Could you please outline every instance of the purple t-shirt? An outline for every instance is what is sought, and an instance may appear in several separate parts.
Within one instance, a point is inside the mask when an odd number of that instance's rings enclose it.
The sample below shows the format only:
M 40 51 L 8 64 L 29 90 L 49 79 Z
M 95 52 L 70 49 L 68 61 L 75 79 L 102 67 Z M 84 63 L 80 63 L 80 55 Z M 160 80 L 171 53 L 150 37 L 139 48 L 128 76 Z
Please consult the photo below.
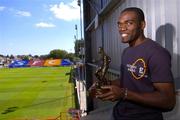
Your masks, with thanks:
M 127 89 L 130 90 L 141 93 L 142 92 L 152 92 L 156 89 L 153 87 L 153 83 L 158 82 L 156 83 L 173 82 L 173 78 L 171 70 L 171 57 L 168 51 L 157 43 L 149 39 L 148 38 L 145 42 L 135 47 L 127 47 L 124 51 L 122 55 L 121 74 L 121 87 L 125 88 L 129 88 Z M 119 120 L 120 115 L 124 115 L 128 118 L 130 116 L 132 117 L 134 114 L 136 117 L 135 116 L 136 120 L 139 116 L 141 118 L 143 114 L 144 119 L 148 119 L 152 118 L 158 115 L 158 116 L 162 117 L 161 112 L 162 111 L 153 108 L 149 108 L 136 103 L 133 103 L 129 101 L 121 101 L 117 103 L 117 104 L 114 108 L 114 115 L 117 120 Z M 145 116 L 145 114 L 147 114 L 147 118 Z M 152 115 L 150 114 L 148 113 L 152 113 Z

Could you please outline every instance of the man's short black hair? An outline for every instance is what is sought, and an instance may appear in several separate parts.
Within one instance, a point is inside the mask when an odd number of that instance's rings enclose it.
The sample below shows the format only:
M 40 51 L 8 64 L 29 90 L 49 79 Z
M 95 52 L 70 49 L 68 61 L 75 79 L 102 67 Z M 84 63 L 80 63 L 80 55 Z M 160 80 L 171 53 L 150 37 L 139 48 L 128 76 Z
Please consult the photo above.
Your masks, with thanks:
M 138 17 L 139 20 L 141 21 L 145 21 L 144 14 L 144 13 L 140 8 L 134 7 L 131 7 L 124 9 L 121 13 L 128 11 L 131 11 L 136 13 Z

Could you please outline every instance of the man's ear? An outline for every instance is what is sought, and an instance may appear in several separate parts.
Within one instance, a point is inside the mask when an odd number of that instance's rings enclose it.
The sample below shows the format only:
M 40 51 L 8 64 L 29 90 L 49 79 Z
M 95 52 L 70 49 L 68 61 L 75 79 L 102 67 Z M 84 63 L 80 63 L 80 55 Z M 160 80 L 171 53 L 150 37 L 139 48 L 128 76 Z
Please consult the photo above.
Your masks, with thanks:
M 146 25 L 145 21 L 142 21 L 141 24 L 141 28 L 143 31 Z

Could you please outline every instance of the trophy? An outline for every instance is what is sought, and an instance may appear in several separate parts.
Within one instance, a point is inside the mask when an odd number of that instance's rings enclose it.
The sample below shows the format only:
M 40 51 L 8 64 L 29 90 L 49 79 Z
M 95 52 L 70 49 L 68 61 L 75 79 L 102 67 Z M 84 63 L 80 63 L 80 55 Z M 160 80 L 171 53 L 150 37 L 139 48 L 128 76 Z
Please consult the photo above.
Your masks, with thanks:
M 95 72 L 95 76 L 97 79 L 93 85 L 90 89 L 90 94 L 91 96 L 95 96 L 95 94 L 100 93 L 108 92 L 106 91 L 101 89 L 101 86 L 110 85 L 111 83 L 111 81 L 106 78 L 106 74 L 109 67 L 110 61 L 111 63 L 111 58 L 105 53 L 102 47 L 99 47 L 98 52 L 99 56 L 100 55 L 102 63 L 100 67 L 97 68 Z

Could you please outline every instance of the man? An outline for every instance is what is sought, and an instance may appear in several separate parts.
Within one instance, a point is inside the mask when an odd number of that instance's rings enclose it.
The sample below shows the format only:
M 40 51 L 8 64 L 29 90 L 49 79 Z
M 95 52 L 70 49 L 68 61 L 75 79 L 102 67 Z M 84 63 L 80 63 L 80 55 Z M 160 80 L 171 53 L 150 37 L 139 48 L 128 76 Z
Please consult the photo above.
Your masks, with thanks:
M 144 14 L 142 10 L 138 8 L 133 7 L 127 8 L 121 12 L 120 16 L 118 20 L 118 27 L 120 35 L 122 39 L 122 43 L 127 43 L 130 45 L 124 51 L 122 55 L 121 72 L 121 76 L 120 80 L 112 81 L 111 85 L 101 87 L 102 90 L 109 90 L 105 93 L 97 93 L 96 97 L 104 101 L 118 101 L 116 105 L 114 106 L 113 111 L 113 116 L 114 120 L 163 120 L 162 113 L 164 111 L 170 110 L 174 107 L 175 103 L 175 94 L 174 87 L 173 78 L 171 70 L 171 57 L 168 51 L 152 40 L 145 37 L 144 33 L 145 23 Z

